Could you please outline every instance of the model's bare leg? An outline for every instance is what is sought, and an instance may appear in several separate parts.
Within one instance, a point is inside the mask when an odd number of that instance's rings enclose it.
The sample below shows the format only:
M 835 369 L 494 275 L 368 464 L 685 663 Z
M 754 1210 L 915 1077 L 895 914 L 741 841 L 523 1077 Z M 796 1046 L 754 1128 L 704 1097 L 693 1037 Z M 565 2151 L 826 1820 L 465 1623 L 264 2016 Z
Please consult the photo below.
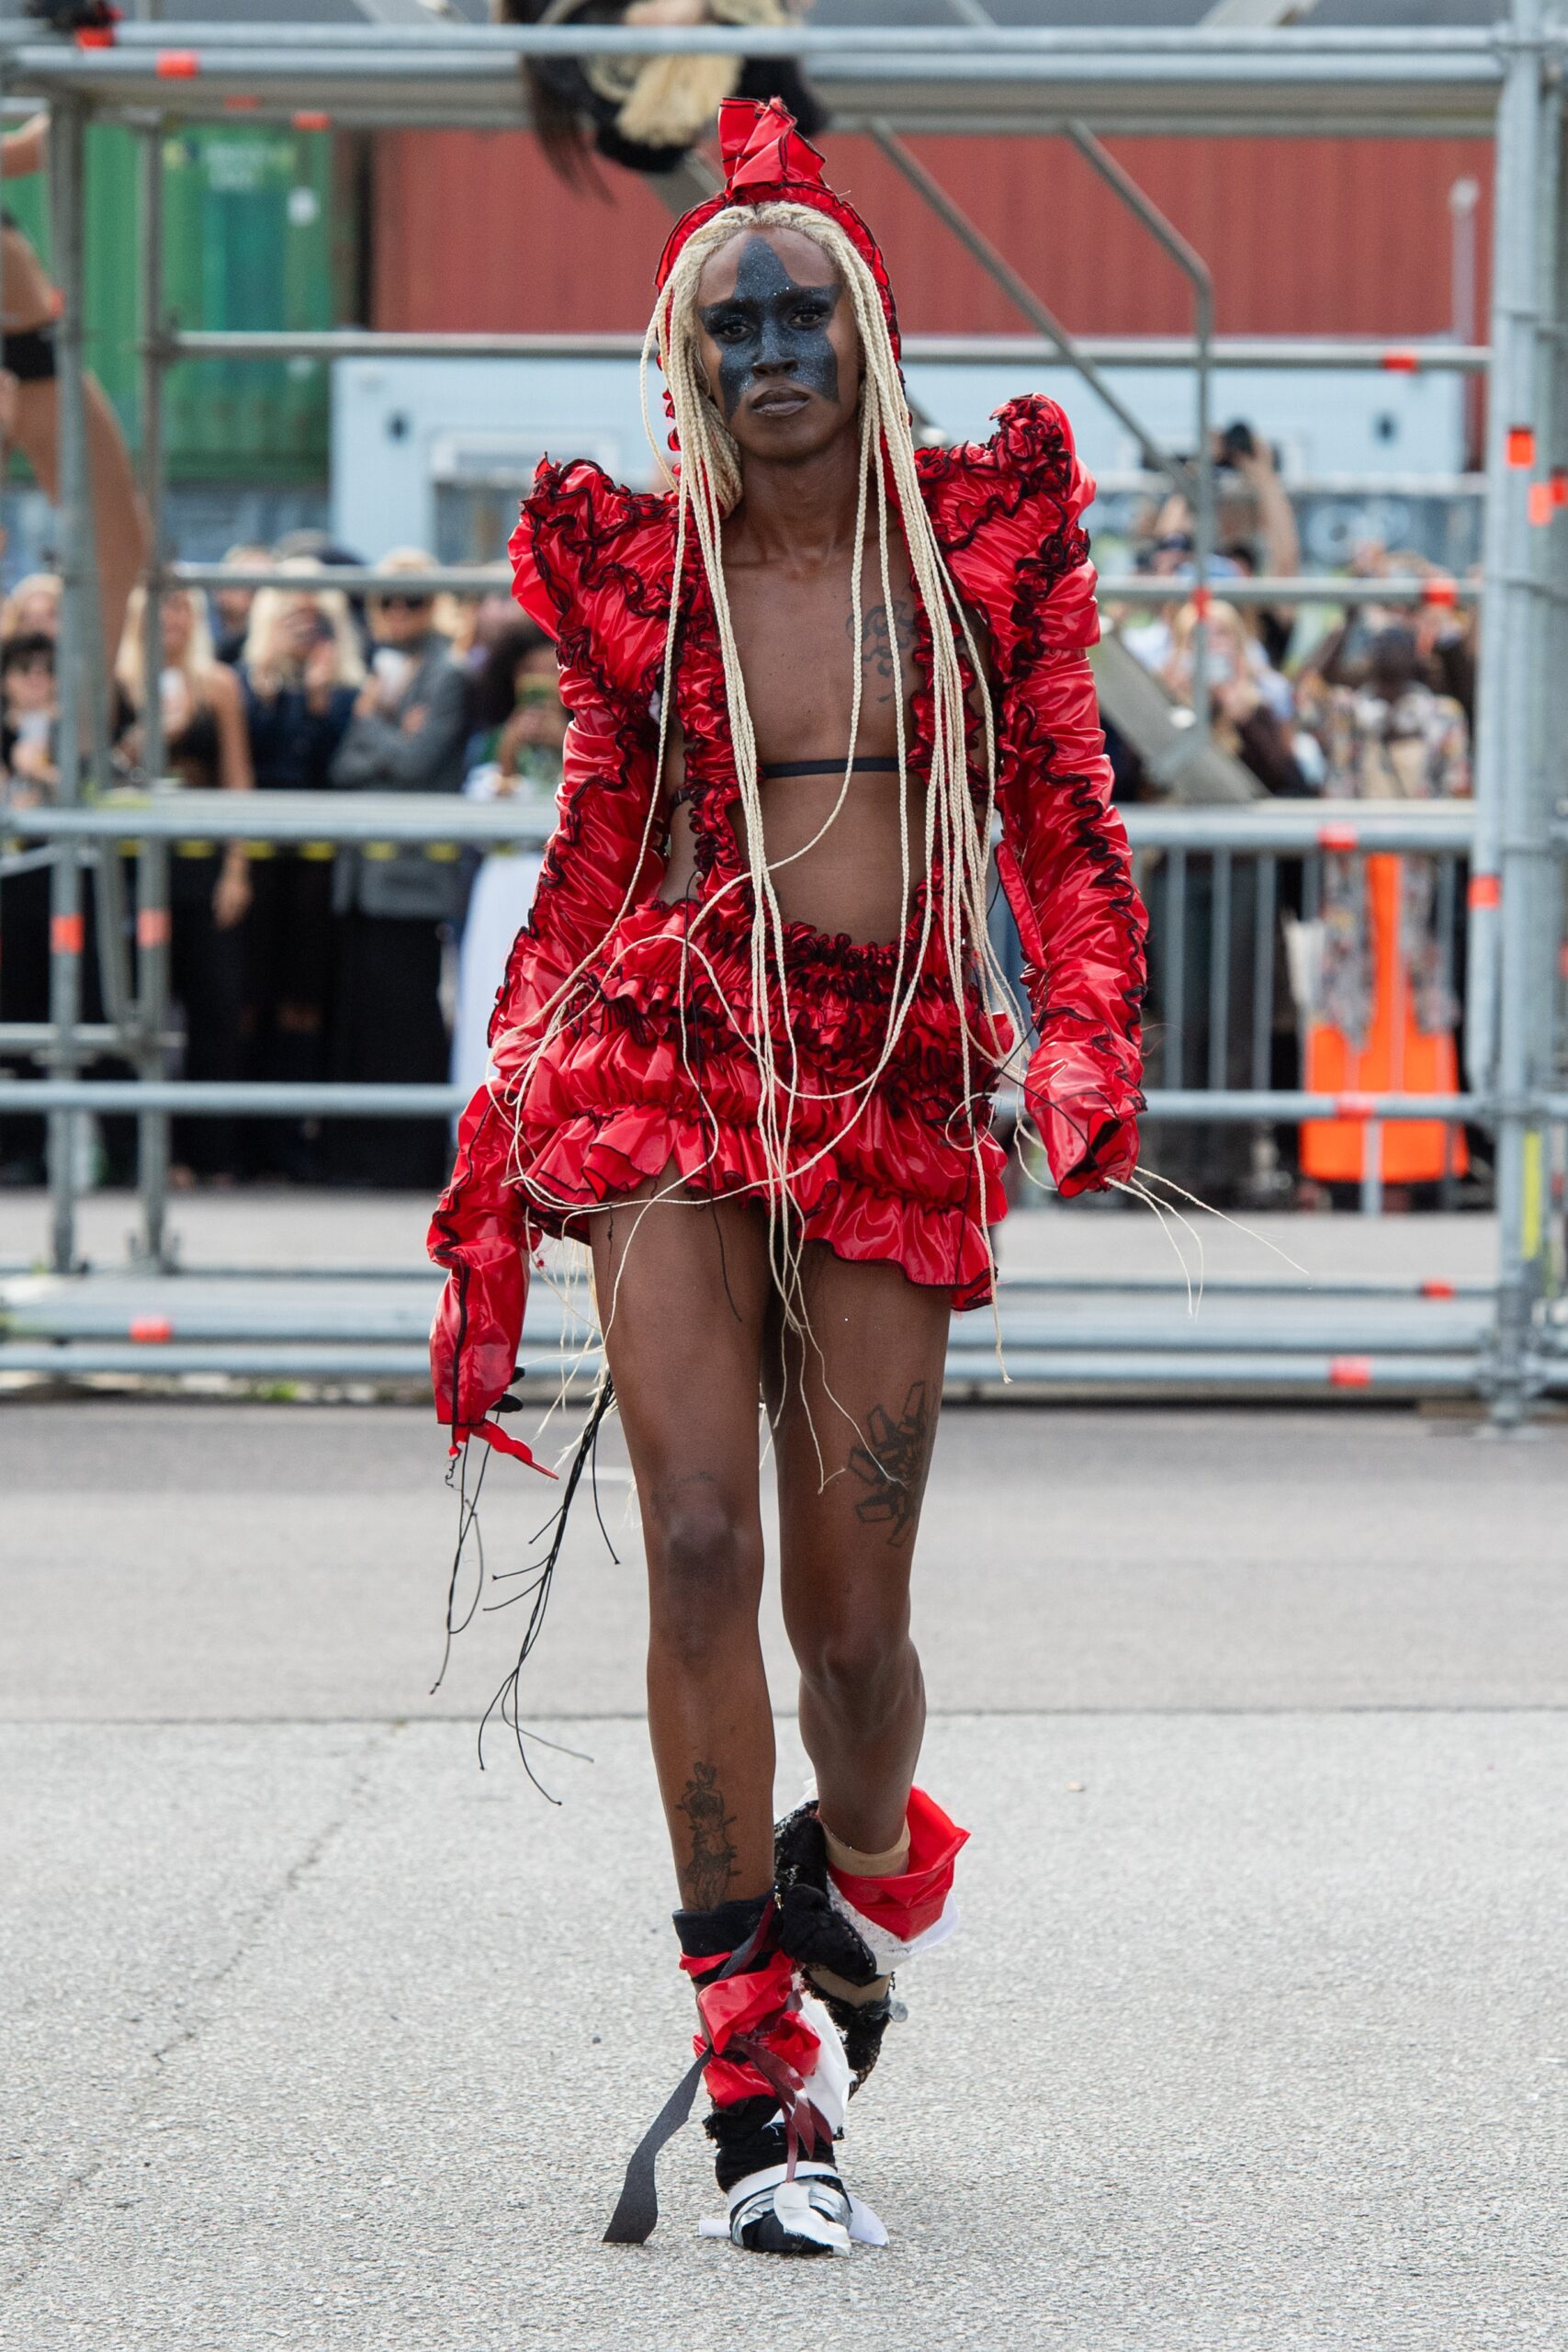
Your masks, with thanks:
M 124 439 L 112 407 L 95 377 L 85 377 L 91 508 L 95 526 L 106 669 L 113 671 L 130 594 L 146 564 L 150 550 L 150 534 Z M 42 491 L 51 502 L 58 499 L 59 440 L 59 396 L 56 379 L 36 379 L 17 383 L 10 435 L 28 459 Z M 2 231 L 6 331 L 21 331 L 51 323 L 57 315 L 57 294 L 31 243 L 21 231 Z
M 757 1624 L 763 1562 L 759 1498 L 759 1386 L 761 1336 L 769 1283 L 762 1220 L 755 1205 L 649 1198 L 646 1191 L 589 1219 L 599 1316 L 641 1506 L 649 1581 L 649 1710 L 653 1747 L 683 1905 L 697 1911 L 762 1894 L 773 1883 L 773 1728 Z
M 117 654 L 130 594 L 149 557 L 149 536 L 143 508 L 137 492 L 129 455 L 115 413 L 96 379 L 89 375 L 85 381 L 91 503 L 96 537 L 105 662 L 111 670 Z M 51 379 L 19 383 L 12 437 L 27 458 L 46 496 L 54 501 L 58 493 L 59 417 L 58 383 Z
M 909 1579 L 923 1491 L 940 1405 L 950 1308 L 948 1293 L 911 1283 L 891 1264 L 844 1264 L 820 1245 L 807 1250 L 807 1302 L 812 1336 L 785 1341 L 788 1377 L 775 1413 L 784 1611 L 800 1672 L 799 1718 L 802 1738 L 816 1769 L 821 1818 L 842 1843 L 873 1857 L 898 1845 L 924 1726 L 924 1691 L 919 1659 L 909 1635 Z M 769 1389 L 777 1394 L 777 1375 L 769 1363 Z

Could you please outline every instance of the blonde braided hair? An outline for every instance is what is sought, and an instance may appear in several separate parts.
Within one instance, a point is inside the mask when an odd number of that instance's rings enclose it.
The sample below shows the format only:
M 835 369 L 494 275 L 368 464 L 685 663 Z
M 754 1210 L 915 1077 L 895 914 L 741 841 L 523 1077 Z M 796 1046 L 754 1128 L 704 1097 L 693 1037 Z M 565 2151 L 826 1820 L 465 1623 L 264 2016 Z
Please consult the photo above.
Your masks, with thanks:
M 722 1004 L 718 978 L 698 937 L 703 923 L 731 889 L 750 881 L 750 1014 L 743 1029 L 731 1007 L 724 1010 L 760 1072 L 758 1129 L 764 1164 L 770 1255 L 788 1326 L 809 1336 L 802 1298 L 799 1223 L 784 1214 L 791 1182 L 832 1151 L 863 1114 L 893 1056 L 914 1003 L 934 936 L 940 937 L 958 1012 L 963 1085 L 949 1120 L 965 1118 L 976 1093 L 972 1048 L 995 1049 L 972 1033 L 965 978 L 974 975 L 986 1013 L 1011 1015 L 1015 1038 L 1026 1034 L 988 938 L 986 878 L 996 793 L 996 733 L 978 648 L 920 495 L 910 419 L 880 292 L 870 269 L 842 229 L 814 208 L 782 200 L 719 212 L 687 240 L 661 291 L 643 343 L 641 392 L 645 429 L 675 502 L 675 540 L 663 659 L 655 783 L 641 852 L 649 849 L 673 708 L 681 586 L 689 536 L 695 534 L 716 618 L 747 854 L 742 873 L 709 892 L 685 926 L 682 953 L 706 970 Z M 741 454 L 709 397 L 700 355 L 696 293 L 705 264 L 736 236 L 772 227 L 807 236 L 834 264 L 852 307 L 863 355 L 860 481 L 852 564 L 852 642 L 855 650 L 850 741 L 839 797 L 815 835 L 780 865 L 807 854 L 840 815 L 850 788 L 861 709 L 862 578 L 870 502 L 874 493 L 880 591 L 891 613 L 889 486 L 931 636 L 932 718 L 917 940 L 907 917 L 900 930 L 886 1034 L 874 1066 L 853 1084 L 830 1094 L 847 1106 L 837 1133 L 802 1159 L 792 1152 L 796 1082 L 783 914 L 764 846 L 757 746 L 725 584 L 721 527 L 741 497 Z M 536 1065 L 563 1023 L 575 981 L 594 959 L 592 950 L 555 989 L 513 1100 L 514 1117 Z M 971 788 L 961 639 L 980 688 L 987 763 L 983 797 Z M 908 808 L 908 739 L 902 694 L 895 695 L 900 805 L 901 904 L 914 897 Z M 669 387 L 680 465 L 671 468 L 649 414 L 649 368 L 657 359 Z M 981 1129 L 968 1118 L 969 1143 L 983 1199 Z M 775 1003 L 790 1067 L 778 1069 L 773 1013 Z M 644 860 L 641 854 L 615 921 L 627 911 Z M 679 990 L 682 1061 L 686 1063 L 685 985 Z M 525 1193 L 535 1189 L 517 1155 L 513 1171 Z
M 1010 1009 L 1010 990 L 988 942 L 986 876 L 996 787 L 996 744 L 989 698 L 982 692 L 987 766 L 983 807 L 977 809 L 969 775 L 965 694 L 957 645 L 962 635 L 977 680 L 984 678 L 977 647 L 920 495 L 909 415 L 880 292 L 871 270 L 844 231 L 815 208 L 781 200 L 718 213 L 688 239 L 662 290 L 645 339 L 642 361 L 643 413 L 650 442 L 677 501 L 677 556 L 660 707 L 660 769 L 672 699 L 676 609 L 688 522 L 696 534 L 716 621 L 752 895 L 749 1043 L 761 1078 L 759 1132 L 767 1168 L 773 1257 L 787 1305 L 795 1284 L 799 1241 L 778 1212 L 789 1181 L 829 1154 L 861 1114 L 893 1055 L 919 988 L 935 927 L 941 936 L 960 1015 L 964 1111 L 974 1096 L 965 974 L 976 972 L 987 1011 Z M 862 576 L 870 496 L 875 491 L 880 587 L 891 612 L 889 479 L 916 590 L 931 625 L 932 725 L 925 818 L 919 936 L 911 955 L 907 919 L 900 933 L 886 1034 L 874 1067 L 840 1096 L 851 1104 L 840 1133 L 804 1160 L 792 1159 L 790 1139 L 796 1087 L 777 1069 L 771 1012 L 775 992 L 783 1035 L 791 1037 L 783 915 L 764 848 L 757 748 L 727 594 L 721 546 L 722 523 L 741 497 L 741 455 L 708 395 L 698 344 L 697 291 L 706 263 L 736 236 L 773 227 L 807 236 L 832 262 L 851 300 L 863 354 L 860 481 L 852 565 L 852 642 L 858 650 L 862 634 Z M 681 465 L 671 472 L 652 426 L 648 401 L 648 365 L 657 356 L 669 386 Z M 896 695 L 903 905 L 911 899 L 905 707 Z M 856 650 L 850 740 L 839 797 L 816 834 L 784 864 L 806 854 L 833 824 L 849 792 L 861 709 L 862 666 Z M 690 926 L 694 933 L 728 885 L 712 893 Z M 977 1170 L 980 1134 L 970 1122 Z

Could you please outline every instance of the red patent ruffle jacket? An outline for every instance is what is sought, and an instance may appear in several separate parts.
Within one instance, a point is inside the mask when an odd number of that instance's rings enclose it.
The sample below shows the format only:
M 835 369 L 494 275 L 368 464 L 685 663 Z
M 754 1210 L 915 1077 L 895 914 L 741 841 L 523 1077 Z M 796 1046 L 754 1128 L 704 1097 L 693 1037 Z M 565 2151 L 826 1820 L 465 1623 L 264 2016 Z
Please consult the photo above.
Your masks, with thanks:
M 490 1032 L 495 1076 L 463 1114 L 453 1176 L 432 1221 L 430 1253 L 449 1273 L 431 1339 L 437 1413 L 458 1434 L 482 1424 L 513 1379 L 536 1240 L 672 1165 L 695 1192 L 756 1191 L 765 1181 L 749 1028 L 750 899 L 730 817 L 739 798 L 714 611 L 694 548 L 682 585 L 675 683 L 700 879 L 695 900 L 661 904 L 656 719 L 675 555 L 673 497 L 627 492 L 593 465 L 545 463 L 512 544 L 517 600 L 558 641 L 568 721 L 558 817 L 529 920 L 513 948 Z M 1087 652 L 1099 632 L 1082 514 L 1094 493 L 1057 405 L 1034 395 L 1004 406 L 989 442 L 918 453 L 921 493 L 961 597 L 987 630 L 996 677 L 1000 878 L 1018 924 L 1038 1039 L 1025 1090 L 1061 1193 L 1101 1185 L 1135 1165 L 1145 922 L 1111 786 Z M 985 1229 L 1005 1215 L 999 1148 L 972 1067 L 966 1102 L 957 1006 L 938 949 L 928 955 L 913 1011 L 871 1099 L 848 1127 L 842 1090 L 874 1064 L 884 1039 L 896 946 L 860 945 L 790 925 L 786 955 L 795 1085 L 790 1196 L 804 1232 L 848 1260 L 896 1261 L 913 1281 L 949 1288 L 960 1308 L 990 1295 Z M 919 773 L 930 746 L 930 622 L 922 616 L 910 767 Z M 527 1075 L 562 985 L 581 966 L 549 1046 Z M 693 916 L 723 883 L 731 885 L 687 949 Z

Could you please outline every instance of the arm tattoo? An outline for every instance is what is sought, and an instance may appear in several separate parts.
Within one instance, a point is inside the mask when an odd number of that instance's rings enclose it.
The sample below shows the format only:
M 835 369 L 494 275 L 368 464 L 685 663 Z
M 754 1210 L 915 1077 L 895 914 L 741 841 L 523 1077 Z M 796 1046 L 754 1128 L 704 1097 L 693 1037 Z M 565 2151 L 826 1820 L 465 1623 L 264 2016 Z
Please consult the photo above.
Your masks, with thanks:
M 929 1464 L 932 1421 L 923 1381 L 909 1387 L 901 1415 L 896 1421 L 884 1406 L 874 1406 L 867 1419 L 868 1446 L 856 1446 L 851 1453 L 848 1467 L 868 1490 L 855 1505 L 856 1516 L 866 1524 L 886 1524 L 889 1545 L 900 1544 L 911 1535 L 918 1517 Z
M 715 1909 L 727 1899 L 729 1883 L 735 1872 L 736 1849 L 729 1835 L 736 1816 L 726 1814 L 726 1799 L 716 1785 L 716 1765 L 697 1761 L 677 1810 L 685 1815 L 690 1828 L 691 1850 L 689 1862 L 679 1871 L 682 1898 L 694 1909 Z
M 892 625 L 890 629 L 888 607 L 880 603 L 863 615 L 861 654 L 863 670 L 877 682 L 874 697 L 878 702 L 890 703 L 902 686 L 901 658 L 903 648 L 914 640 L 914 613 L 910 603 L 896 595 L 892 606 Z M 853 613 L 846 619 L 846 634 L 852 634 Z

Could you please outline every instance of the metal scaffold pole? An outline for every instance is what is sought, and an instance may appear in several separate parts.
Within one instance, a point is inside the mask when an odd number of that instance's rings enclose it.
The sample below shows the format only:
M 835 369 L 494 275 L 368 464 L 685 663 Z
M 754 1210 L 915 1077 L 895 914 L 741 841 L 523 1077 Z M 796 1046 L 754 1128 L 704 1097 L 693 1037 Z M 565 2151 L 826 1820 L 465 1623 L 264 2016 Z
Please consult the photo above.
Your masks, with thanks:
M 1494 1419 L 1506 1428 L 1522 1420 L 1530 1396 L 1532 1322 L 1543 1283 L 1544 1216 L 1541 1113 L 1529 1090 L 1541 1087 L 1538 954 L 1544 864 L 1549 843 L 1539 605 L 1550 532 L 1532 526 L 1532 494 L 1542 456 L 1543 305 L 1551 286 L 1541 181 L 1546 156 L 1541 0 L 1515 0 L 1497 126 L 1485 598 L 1478 694 L 1477 834 L 1472 932 L 1472 1084 L 1496 1098 L 1496 1196 L 1499 1233 L 1498 1290 L 1490 1374 Z
M 83 353 L 85 119 L 80 101 L 61 97 L 51 110 L 50 150 L 51 228 L 55 274 L 62 306 L 56 331 L 59 452 L 58 504 L 62 591 L 57 666 L 60 679 L 59 797 L 68 804 L 80 798 L 83 763 L 85 670 L 92 633 L 87 623 L 89 505 Z M 80 1017 L 85 924 L 79 854 L 68 846 L 52 867 L 50 940 L 51 1074 L 63 1079 L 76 1076 L 82 1057 L 77 1034 Z M 51 1261 L 56 1271 L 70 1271 L 75 1260 L 75 1206 L 82 1114 L 65 1111 L 49 1114 L 47 1151 L 51 1212 Z
M 162 709 L 164 514 L 163 125 L 157 121 L 140 131 L 139 144 L 141 231 L 141 476 L 149 525 L 149 557 L 143 621 L 142 765 L 149 782 L 155 785 L 164 775 L 165 753 Z M 137 868 L 138 1029 L 140 1074 L 150 1080 L 164 1076 L 163 1044 L 169 1009 L 171 931 L 169 844 L 150 836 L 140 843 Z M 138 1120 L 138 1181 L 141 1207 L 141 1256 L 152 1266 L 167 1263 L 166 1210 L 171 1126 L 166 1112 L 147 1109 Z

